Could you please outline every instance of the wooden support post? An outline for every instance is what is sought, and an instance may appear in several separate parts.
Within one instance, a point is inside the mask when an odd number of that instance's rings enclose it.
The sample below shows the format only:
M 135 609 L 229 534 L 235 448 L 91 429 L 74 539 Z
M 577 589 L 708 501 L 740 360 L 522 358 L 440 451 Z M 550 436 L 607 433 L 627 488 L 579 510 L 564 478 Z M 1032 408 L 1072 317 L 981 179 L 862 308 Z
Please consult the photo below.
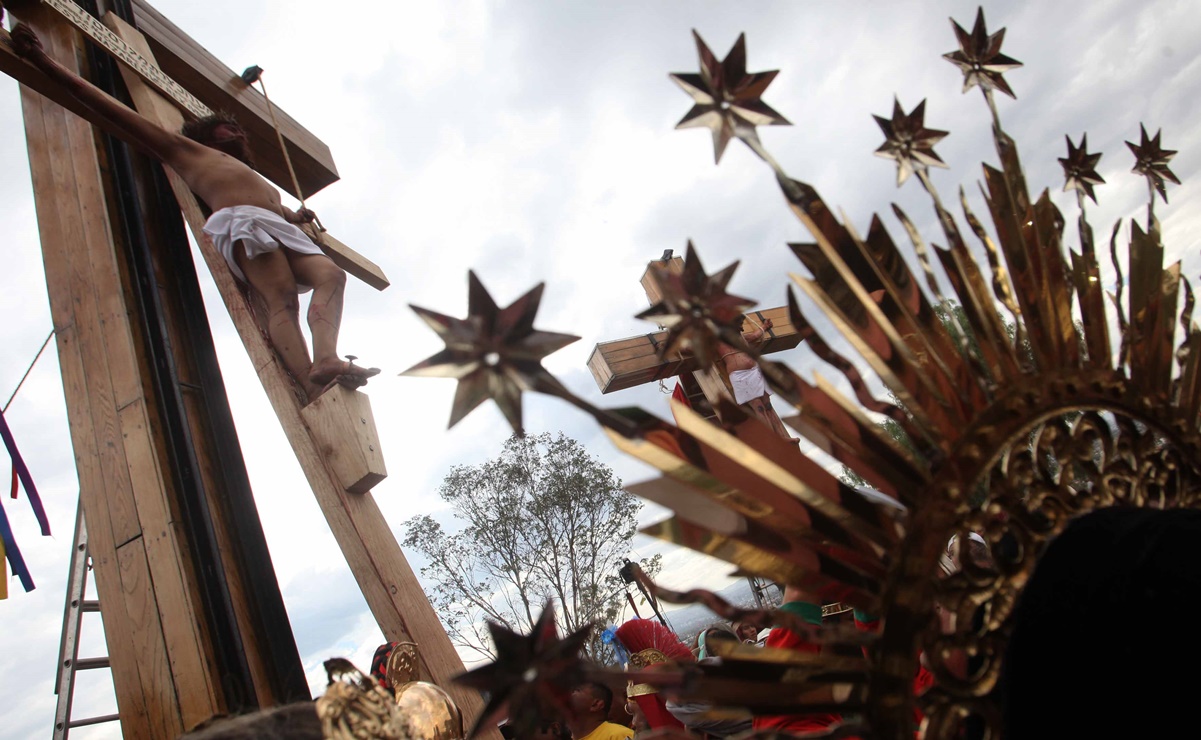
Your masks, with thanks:
M 102 163 L 91 124 L 24 87 L 21 94 L 45 267 L 84 511 L 89 523 L 93 564 L 98 591 L 105 595 L 106 613 L 104 624 L 125 738 L 170 738 L 225 708 L 212 678 L 212 656 L 195 615 L 191 563 L 166 493 L 170 486 L 158 464 L 156 434 L 129 314 L 101 173 Z M 24 17 L 40 34 L 48 52 L 73 68 L 80 53 L 77 36 L 62 24 L 35 14 Z
M 294 450 L 319 505 L 368 604 L 388 641 L 409 640 L 419 644 L 424 674 L 451 694 L 470 724 L 483 709 L 477 692 L 454 685 L 452 677 L 463 671 L 463 665 L 371 494 L 348 493 L 305 419 L 292 381 L 258 326 L 248 304 L 225 261 L 203 231 L 205 219 L 194 196 L 180 178 L 168 169 L 167 175 L 185 217 L 267 395 Z M 123 66 L 122 73 L 138 112 L 164 128 L 177 128 L 181 117 L 179 110 Z M 141 33 L 110 13 L 104 20 L 118 35 L 149 59 L 154 59 Z

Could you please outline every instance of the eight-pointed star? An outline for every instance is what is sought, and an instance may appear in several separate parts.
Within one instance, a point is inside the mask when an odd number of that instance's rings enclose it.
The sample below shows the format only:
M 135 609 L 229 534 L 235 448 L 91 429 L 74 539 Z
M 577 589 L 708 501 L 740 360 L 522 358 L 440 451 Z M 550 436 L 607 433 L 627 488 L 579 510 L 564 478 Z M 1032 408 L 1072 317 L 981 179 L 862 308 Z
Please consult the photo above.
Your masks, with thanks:
M 933 150 L 933 146 L 948 135 L 946 131 L 927 129 L 924 125 L 925 99 L 908 114 L 904 114 L 898 100 L 894 97 L 894 108 L 891 120 L 872 115 L 885 135 L 887 141 L 874 152 L 878 156 L 893 159 L 897 162 L 897 185 L 899 186 L 916 170 L 931 166 L 946 168 L 947 166 Z
M 719 162 L 730 139 L 736 137 L 749 141 L 758 139 L 754 127 L 761 125 L 790 125 L 789 121 L 761 100 L 762 94 L 779 71 L 772 71 L 747 74 L 746 67 L 745 34 L 740 36 L 724 60 L 719 62 L 700 36 L 694 31 L 700 62 L 700 74 L 672 73 L 669 77 L 694 99 L 696 104 L 679 122 L 675 128 L 706 126 L 712 131 L 715 154 L 715 162 Z
M 986 30 L 982 6 L 978 12 L 972 32 L 968 33 L 951 18 L 952 25 L 960 47 L 957 51 L 947 53 L 942 56 L 960 68 L 964 75 L 963 93 L 978 85 L 985 90 L 996 89 L 1016 99 L 1012 90 L 1001 75 L 1005 72 L 1019 67 L 1023 64 L 999 52 L 1006 32 L 1004 28 L 989 36 Z
M 450 377 L 459 379 L 449 425 L 453 426 L 486 399 L 493 399 L 516 433 L 522 433 L 521 393 L 528 390 L 549 391 L 564 390 L 559 382 L 541 366 L 542 358 L 577 340 L 576 336 L 535 330 L 533 324 L 544 286 L 540 284 L 501 310 L 473 272 L 469 272 L 469 296 L 468 317 L 458 319 L 415 306 L 409 306 L 445 341 L 444 349 L 402 373 L 409 376 Z
M 1168 167 L 1168 162 L 1176 155 L 1176 150 L 1163 150 L 1160 141 L 1162 130 L 1158 130 L 1154 138 L 1149 138 L 1144 125 L 1140 124 L 1141 143 L 1137 146 L 1129 141 L 1125 142 L 1134 154 L 1136 158 L 1136 164 L 1132 171 L 1144 175 L 1166 203 L 1168 202 L 1165 185 L 1165 179 L 1179 185 L 1180 181 Z
M 496 652 L 496 659 L 493 663 L 474 669 L 455 678 L 456 682 L 488 694 L 488 703 L 469 735 L 476 736 L 481 728 L 488 726 L 507 708 L 508 723 L 514 726 L 517 737 L 533 737 L 537 724 L 544 718 L 569 712 L 568 695 L 583 677 L 582 667 L 578 654 L 594 628 L 589 625 L 562 639 L 558 638 L 552 605 L 548 602 L 529 636 L 515 632 L 504 626 L 490 621 L 488 625 Z
M 1068 149 L 1068 157 L 1057 159 L 1063 168 L 1065 177 L 1064 191 L 1073 190 L 1079 191 L 1097 203 L 1093 186 L 1105 183 L 1104 179 L 1096 172 L 1096 167 L 1102 155 L 1098 153 L 1088 153 L 1087 148 L 1087 134 L 1083 134 L 1081 142 L 1077 148 L 1066 134 L 1065 139 Z
M 668 337 L 658 350 L 661 358 L 689 349 L 702 365 L 711 364 L 716 358 L 718 341 L 724 336 L 729 344 L 740 333 L 745 311 L 755 305 L 754 301 L 727 293 L 726 288 L 739 262 L 735 262 L 711 276 L 706 274 L 691 242 L 689 242 L 682 273 L 674 273 L 664 266 L 654 265 L 661 290 L 662 300 L 636 317 L 643 319 L 654 320 L 668 329 Z

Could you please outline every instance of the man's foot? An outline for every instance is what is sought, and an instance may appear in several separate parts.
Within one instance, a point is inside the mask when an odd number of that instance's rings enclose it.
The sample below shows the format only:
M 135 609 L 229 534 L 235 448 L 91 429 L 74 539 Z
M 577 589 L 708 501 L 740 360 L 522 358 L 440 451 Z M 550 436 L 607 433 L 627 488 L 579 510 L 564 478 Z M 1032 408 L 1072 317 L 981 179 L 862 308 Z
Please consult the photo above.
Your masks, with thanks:
M 380 373 L 379 368 L 366 368 L 355 365 L 350 361 L 346 361 L 334 358 L 312 364 L 308 379 L 310 387 L 319 387 L 324 389 L 332 382 L 341 382 L 345 384 L 357 383 L 356 388 L 365 385 L 368 379 Z
M 360 376 L 339 375 L 333 380 L 323 385 L 314 384 L 310 383 L 306 389 L 307 399 L 305 405 L 311 404 L 324 394 L 337 385 L 341 385 L 352 390 L 360 388 L 366 385 L 368 379 Z

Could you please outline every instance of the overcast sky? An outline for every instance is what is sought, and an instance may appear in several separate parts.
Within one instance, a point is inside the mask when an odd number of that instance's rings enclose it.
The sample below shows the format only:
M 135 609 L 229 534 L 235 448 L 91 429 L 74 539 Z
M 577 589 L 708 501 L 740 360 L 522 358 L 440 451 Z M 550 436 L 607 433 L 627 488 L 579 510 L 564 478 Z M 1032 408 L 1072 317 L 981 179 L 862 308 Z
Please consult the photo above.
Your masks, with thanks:
M 770 307 L 783 303 L 789 272 L 803 272 L 784 245 L 808 237 L 783 205 L 770 171 L 735 141 L 718 168 L 705 130 L 672 131 L 691 103 L 666 74 L 697 71 L 691 28 L 699 31 L 720 57 L 745 30 L 750 71 L 781 69 L 764 98 L 795 125 L 761 130 L 761 139 L 793 177 L 812 183 L 862 230 L 878 211 L 899 243 L 903 237 L 887 205 L 896 200 L 932 238 L 930 207 L 915 181 L 897 191 L 892 163 L 871 156 L 883 139 L 870 114 L 889 115 L 895 93 L 907 110 L 927 98 L 927 126 L 952 132 L 936 149 L 951 167 L 933 175 L 946 201 L 963 185 L 979 214 L 980 160 L 993 161 L 986 109 L 977 90 L 963 97 L 960 72 L 939 57 L 956 47 L 947 16 L 970 28 L 976 5 L 948 0 L 880 3 L 784 2 L 359 2 L 331 12 L 328 3 L 159 0 L 155 6 L 233 69 L 262 65 L 273 100 L 329 145 L 343 179 L 309 200 L 331 232 L 381 265 L 393 282 L 384 293 L 351 281 L 340 348 L 385 371 L 368 388 L 391 476 L 373 494 L 396 532 L 411 515 L 441 511 L 435 489 L 450 465 L 494 456 L 509 431 L 491 403 L 446 432 L 454 382 L 395 377 L 442 345 L 406 308 L 409 302 L 461 317 L 466 309 L 466 270 L 474 269 L 502 306 L 542 280 L 548 283 L 537 326 L 583 337 L 545 363 L 571 389 L 601 404 L 642 406 L 666 416 L 666 397 L 653 387 L 601 397 L 584 364 L 595 342 L 647 332 L 632 316 L 646 305 L 638 280 L 646 262 L 693 239 L 709 271 L 741 258 L 731 289 Z M 993 2 L 986 9 L 990 29 L 1009 28 L 1003 51 L 1027 65 L 1006 75 L 1019 99 L 999 98 L 1000 118 L 1019 144 L 1031 188 L 1048 187 L 1071 224 L 1076 200 L 1060 193 L 1064 140 L 1087 131 L 1106 181 L 1090 211 L 1098 235 L 1144 208 L 1146 189 L 1122 140 L 1137 140 L 1140 121 L 1180 154 L 1170 165 L 1184 185 L 1168 185 L 1172 206 L 1158 207 L 1170 259 L 1185 259 L 1184 275 L 1198 278 L 1200 233 L 1195 178 L 1201 158 L 1201 16 L 1189 0 L 1093 0 L 1065 2 Z M 310 682 L 319 687 L 321 660 L 346 654 L 364 667 L 381 637 L 337 549 L 204 267 L 201 284 L 260 514 Z M 3 502 L 39 588 L 27 595 L 14 579 L 0 608 L 0 693 L 9 709 L 0 738 L 49 735 L 54 713 L 53 679 L 78 486 L 55 353 L 44 356 L 7 415 L 48 509 L 55 537 L 41 538 L 25 500 Z M 6 399 L 51 327 L 16 85 L 0 75 L 0 211 L 6 239 L 0 289 L 0 402 Z M 632 483 L 650 472 L 617 454 L 589 420 L 559 401 L 526 398 L 526 429 L 570 433 Z M 77 699 L 76 716 L 112 710 L 107 678 L 87 676 Z M 676 555 L 665 576 L 672 585 L 721 584 L 690 558 Z M 87 617 L 81 656 L 103 652 L 100 624 Z M 803 347 L 786 357 L 808 377 L 818 364 Z M 79 738 L 116 736 L 109 728 L 72 732 Z M 640 539 L 636 555 L 655 551 Z

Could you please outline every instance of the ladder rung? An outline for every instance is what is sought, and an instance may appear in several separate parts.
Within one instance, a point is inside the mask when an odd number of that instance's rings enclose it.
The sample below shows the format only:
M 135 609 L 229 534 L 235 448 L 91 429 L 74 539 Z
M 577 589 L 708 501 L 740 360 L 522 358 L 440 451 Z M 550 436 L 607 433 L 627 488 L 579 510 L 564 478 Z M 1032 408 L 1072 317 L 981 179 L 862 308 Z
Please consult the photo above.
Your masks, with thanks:
M 81 610 L 86 613 L 96 613 L 100 612 L 100 604 L 98 600 L 84 600 L 81 605 Z
M 119 714 L 111 714 L 78 720 L 72 720 L 68 725 L 69 728 L 73 728 L 115 721 L 119 719 Z
M 110 668 L 110 661 L 108 656 L 102 657 L 76 659 L 75 666 L 75 670 L 84 670 Z

